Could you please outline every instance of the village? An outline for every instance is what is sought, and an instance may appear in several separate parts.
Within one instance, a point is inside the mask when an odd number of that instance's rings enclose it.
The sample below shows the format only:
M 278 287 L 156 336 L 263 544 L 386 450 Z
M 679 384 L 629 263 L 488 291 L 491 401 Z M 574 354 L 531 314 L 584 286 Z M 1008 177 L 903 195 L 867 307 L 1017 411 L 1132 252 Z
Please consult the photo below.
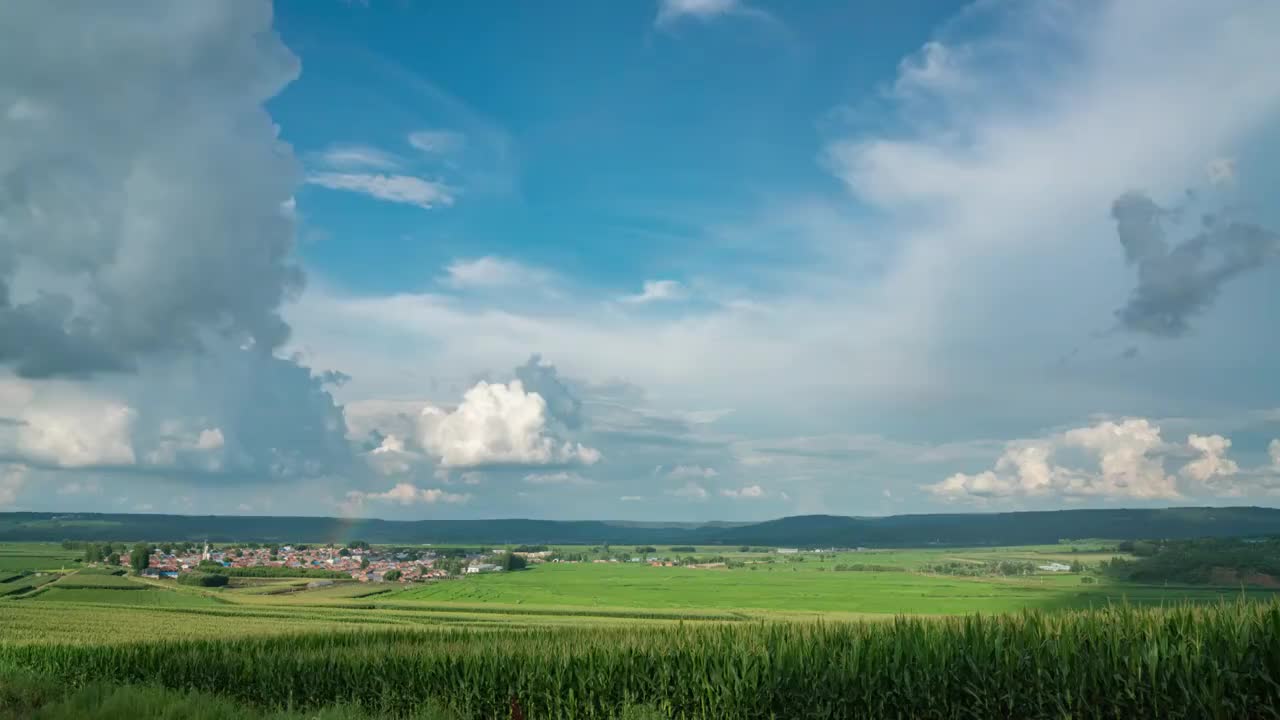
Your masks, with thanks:
M 658 554 L 654 547 L 636 547 L 634 551 L 597 547 L 559 553 L 545 546 L 518 546 L 513 549 L 438 547 L 377 547 L 357 541 L 341 545 L 268 545 L 252 543 L 219 547 L 186 541 L 178 543 L 163 543 L 152 546 L 147 565 L 139 574 L 160 579 L 178 579 L 182 574 L 208 572 L 247 577 L 308 577 L 320 584 L 349 578 L 361 582 L 424 582 L 518 569 L 543 563 L 640 563 L 653 567 L 682 567 L 701 570 L 721 570 L 776 562 L 773 558 L 804 562 L 804 555 L 817 554 L 821 560 L 842 552 L 863 552 L 867 548 L 801 550 L 796 548 L 754 548 L 764 554 L 745 558 L 720 555 L 686 556 Z M 987 568 L 984 564 L 955 566 L 955 562 L 941 566 L 926 566 L 923 571 L 947 574 L 1010 574 L 1009 568 Z M 87 560 L 130 566 L 130 556 L 108 545 L 90 549 Z M 1020 563 L 1017 574 L 1070 572 L 1076 568 L 1063 563 L 1051 562 L 1042 564 Z M 834 570 L 857 569 L 861 566 L 835 565 Z M 674 547 L 670 550 L 692 551 L 696 548 Z
M 181 574 L 210 571 L 257 577 L 312 577 L 319 581 L 350 578 L 362 582 L 421 582 L 516 569 L 543 563 L 641 563 L 654 567 L 685 567 L 693 569 L 725 569 L 755 562 L 731 560 L 722 556 L 704 557 L 659 555 L 653 547 L 637 547 L 634 552 L 597 547 L 585 552 L 556 552 L 545 546 L 519 546 L 511 550 L 499 549 L 440 547 L 377 547 L 357 541 L 342 545 L 269 545 L 254 543 L 218 547 L 186 541 L 178 543 L 163 543 L 153 546 L 147 567 L 141 571 L 141 575 L 164 579 L 177 579 Z M 109 563 L 130 564 L 129 554 L 102 547 L 99 557 Z M 835 550 L 761 549 L 783 556 Z M 691 552 L 695 548 L 671 548 Z
M 363 543 L 353 543 L 346 546 L 324 545 L 293 545 L 265 546 L 254 544 L 213 548 L 208 544 L 178 543 L 154 547 L 147 567 L 141 571 L 142 575 L 165 579 L 177 578 L 180 574 L 218 569 L 245 570 L 245 575 L 258 575 L 249 569 L 261 568 L 263 577 L 301 576 L 333 579 L 345 575 L 360 582 L 415 582 L 482 573 L 500 572 L 507 568 L 499 563 L 506 550 L 477 550 L 401 548 L 375 548 Z M 547 551 L 510 553 L 521 559 L 520 566 L 545 562 L 551 553 Z M 129 555 L 120 552 L 118 564 L 129 565 Z

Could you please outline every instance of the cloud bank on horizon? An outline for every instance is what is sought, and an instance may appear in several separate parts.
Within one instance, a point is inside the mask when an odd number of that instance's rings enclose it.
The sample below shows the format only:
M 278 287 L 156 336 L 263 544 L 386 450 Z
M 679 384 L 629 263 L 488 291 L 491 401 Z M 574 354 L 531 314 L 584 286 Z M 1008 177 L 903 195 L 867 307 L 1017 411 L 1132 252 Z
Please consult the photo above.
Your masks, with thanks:
M 1278 5 L 1257 2 L 943 3 L 882 33 L 892 9 L 709 0 L 664 0 L 602 14 L 556 4 L 509 45 L 488 46 L 488 21 L 461 8 L 140 0 L 107 10 L 88 0 L 0 8 L 0 508 L 445 517 L 755 519 L 810 512 L 873 514 L 976 508 L 1274 503 L 1280 495 L 1280 330 L 1280 220 L 1274 207 L 1280 100 Z M 582 32 L 608 39 L 583 63 Z M 93 29 L 94 44 L 67 42 Z

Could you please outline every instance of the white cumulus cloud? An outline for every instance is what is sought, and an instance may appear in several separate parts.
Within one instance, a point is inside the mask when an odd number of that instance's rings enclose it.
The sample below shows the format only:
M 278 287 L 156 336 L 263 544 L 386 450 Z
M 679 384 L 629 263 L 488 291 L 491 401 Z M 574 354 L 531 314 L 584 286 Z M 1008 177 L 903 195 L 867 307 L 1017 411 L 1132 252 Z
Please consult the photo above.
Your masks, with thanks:
M 725 497 L 737 499 L 763 499 L 766 495 L 765 490 L 759 485 L 751 485 L 736 489 L 721 489 L 720 494 Z
M 436 488 L 421 488 L 409 483 L 398 483 L 389 490 L 379 493 L 367 493 L 363 496 L 368 500 L 394 502 L 402 505 L 446 503 L 464 503 L 470 499 L 470 495 L 450 493 Z
M 1181 475 L 1207 485 L 1216 479 L 1236 475 L 1240 469 L 1236 462 L 1225 457 L 1232 445 L 1232 441 L 1220 435 L 1203 436 L 1192 434 L 1187 439 L 1187 447 L 1199 453 L 1199 457 L 1185 465 L 1181 471 Z
M 516 465 L 593 464 L 601 459 L 600 451 L 571 441 L 558 439 L 548 431 L 547 403 L 538 393 L 526 392 L 520 380 L 513 380 L 509 384 L 480 382 L 466 392 L 460 405 L 451 412 L 432 406 L 424 409 L 419 419 L 419 444 L 446 466 L 459 467 L 512 464 Z
M 56 406 L 40 406 L 31 408 L 21 416 L 22 423 L 17 430 L 17 453 L 28 460 L 45 465 L 66 468 L 97 466 L 132 466 L 136 460 L 131 434 L 138 413 L 131 407 L 114 402 L 96 403 L 87 401 Z
M 1174 478 L 1165 472 L 1161 452 L 1164 448 L 1159 427 L 1140 417 L 1119 422 L 1106 421 L 1040 439 L 1015 441 L 1008 444 L 993 469 L 974 474 L 956 473 L 937 483 L 924 487 L 934 495 L 945 499 L 1055 496 L 1149 499 L 1170 499 L 1181 497 Z M 1096 462 L 1096 467 L 1080 468 L 1057 463 L 1054 458 L 1059 451 L 1082 451 Z
M 384 436 L 379 444 L 366 455 L 366 461 L 378 473 L 384 475 L 398 475 L 408 473 L 419 462 L 423 459 L 421 455 L 406 448 L 405 443 L 399 436 L 393 435 Z
M 169 422 L 163 428 L 164 432 L 154 448 L 145 454 L 144 461 L 147 465 L 166 467 L 185 467 L 213 472 L 223 469 L 225 441 L 221 428 L 204 428 L 197 431 L 185 431 L 180 422 Z

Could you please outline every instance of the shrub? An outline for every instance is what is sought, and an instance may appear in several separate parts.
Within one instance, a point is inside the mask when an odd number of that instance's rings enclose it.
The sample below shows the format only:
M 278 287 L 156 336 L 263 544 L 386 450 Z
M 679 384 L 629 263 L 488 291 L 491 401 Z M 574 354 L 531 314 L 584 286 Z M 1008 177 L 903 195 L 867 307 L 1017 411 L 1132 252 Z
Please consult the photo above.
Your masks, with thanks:
M 179 575 L 178 580 L 179 584 L 203 587 L 219 587 L 226 586 L 229 582 L 229 577 L 221 574 L 194 572 Z

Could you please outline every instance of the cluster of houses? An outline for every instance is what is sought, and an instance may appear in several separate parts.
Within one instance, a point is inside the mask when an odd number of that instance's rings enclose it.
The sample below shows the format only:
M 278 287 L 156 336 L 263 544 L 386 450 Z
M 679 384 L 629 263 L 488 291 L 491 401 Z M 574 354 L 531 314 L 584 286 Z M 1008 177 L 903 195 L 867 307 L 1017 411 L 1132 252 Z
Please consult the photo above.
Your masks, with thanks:
M 331 546 L 230 547 L 213 550 L 206 543 L 202 549 L 166 552 L 158 547 L 152 553 L 149 566 L 141 574 L 161 578 L 177 578 L 181 573 L 196 571 L 202 563 L 215 563 L 228 568 L 288 568 L 335 571 L 349 574 L 351 578 L 364 582 L 383 582 L 390 573 L 401 582 L 412 582 L 449 577 L 451 572 L 442 565 L 443 556 L 431 550 L 422 551 L 388 550 Z M 486 561 L 490 553 L 474 553 L 463 558 L 462 573 L 467 574 L 499 572 L 501 567 Z M 531 562 L 545 562 L 544 553 L 527 553 L 525 558 Z M 127 556 L 121 559 L 122 565 L 129 565 Z

